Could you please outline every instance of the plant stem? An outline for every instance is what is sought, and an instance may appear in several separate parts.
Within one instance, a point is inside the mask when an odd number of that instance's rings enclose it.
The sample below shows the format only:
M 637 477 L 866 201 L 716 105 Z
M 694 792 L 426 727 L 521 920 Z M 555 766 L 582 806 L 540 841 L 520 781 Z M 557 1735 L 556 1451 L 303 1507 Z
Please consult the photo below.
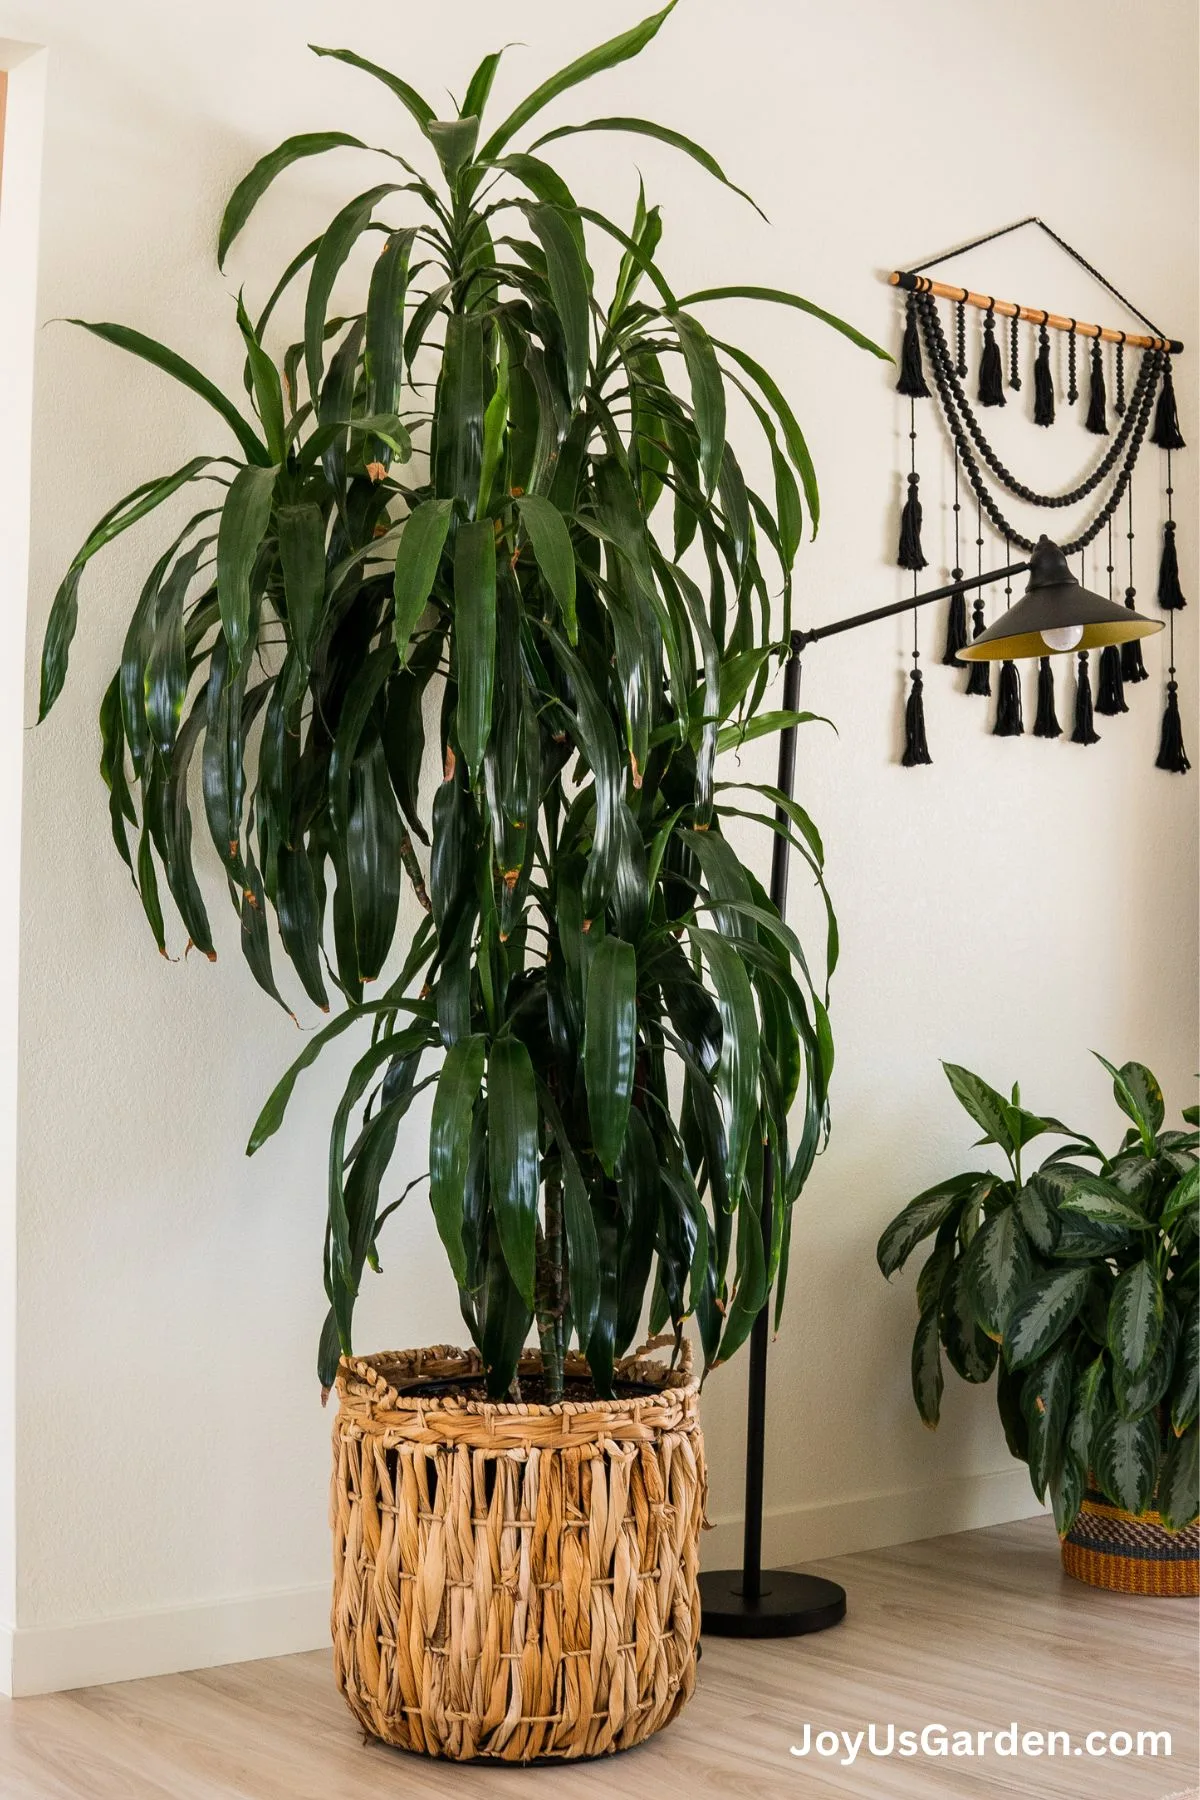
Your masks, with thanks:
M 560 1180 L 548 1176 L 545 1185 L 545 1223 L 538 1233 L 536 1289 L 536 1311 L 548 1400 L 552 1403 L 562 1399 L 564 1351 L 563 1334 L 564 1287 L 562 1197 Z

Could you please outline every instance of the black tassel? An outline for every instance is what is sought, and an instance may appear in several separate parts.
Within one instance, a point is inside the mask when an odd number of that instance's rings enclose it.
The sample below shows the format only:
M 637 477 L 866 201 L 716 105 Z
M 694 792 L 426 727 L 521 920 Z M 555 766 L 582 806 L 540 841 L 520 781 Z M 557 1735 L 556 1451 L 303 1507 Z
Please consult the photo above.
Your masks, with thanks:
M 1170 357 L 1165 355 L 1161 388 L 1159 393 L 1151 442 L 1160 448 L 1178 450 L 1186 447 L 1179 426 Z
M 906 319 L 901 358 L 900 374 L 895 390 L 908 398 L 928 398 L 930 393 L 924 374 L 916 306 L 916 296 L 910 293 L 906 307 Z
M 1112 716 L 1128 712 L 1128 706 L 1124 698 L 1120 646 L 1109 644 L 1102 649 L 1099 666 L 1098 690 L 1094 710 L 1101 715 Z
M 1164 526 L 1164 538 L 1160 564 L 1157 597 L 1159 606 L 1165 610 L 1171 611 L 1183 609 L 1187 604 L 1181 590 L 1175 534 L 1176 522 L 1168 518 Z
M 902 513 L 897 561 L 900 567 L 912 571 L 918 571 L 927 567 L 921 544 L 922 509 L 919 497 L 919 476 L 914 472 L 908 475 L 908 495 Z
M 923 679 L 920 669 L 914 666 L 911 676 L 911 686 L 906 705 L 905 720 L 906 742 L 901 766 L 909 767 L 932 764 L 932 760 L 927 743 L 923 704 Z
M 990 307 L 985 315 L 984 330 L 984 344 L 979 373 L 978 399 L 982 406 L 1002 406 L 1006 404 L 1003 388 L 1002 363 L 1000 350 L 995 335 L 993 312 Z
M 1037 707 L 1033 735 L 1043 738 L 1056 738 L 1061 735 L 1061 727 L 1056 716 L 1054 684 L 1051 660 L 1048 656 L 1040 659 L 1037 693 Z
M 1156 767 L 1169 772 L 1186 773 L 1191 766 L 1183 743 L 1177 681 L 1172 678 L 1168 683 L 1166 708 L 1163 717 L 1159 752 L 1156 761 Z
M 986 661 L 971 661 L 969 665 L 969 677 L 966 689 L 966 694 L 988 697 L 991 691 L 990 678 L 990 664 Z M 976 598 L 973 604 L 973 621 L 972 636 L 977 639 L 986 628 L 984 613 L 984 604 L 981 598 Z
M 1007 659 L 1001 666 L 998 691 L 998 706 L 993 735 L 1009 737 L 1022 735 L 1024 731 L 1020 682 L 1015 663 Z
M 1090 680 L 1088 651 L 1079 652 L 1074 725 L 1071 741 L 1078 744 L 1089 745 L 1099 742 L 1099 735 L 1094 731 L 1092 698 Z
M 956 588 L 951 596 L 948 614 L 945 646 L 942 663 L 955 668 L 963 666 L 957 654 L 967 645 L 966 605 L 965 594 L 961 588 Z M 962 569 L 955 569 L 952 574 L 956 580 L 961 577 Z
M 1037 425 L 1048 426 L 1053 424 L 1055 416 L 1055 395 L 1050 360 L 1050 347 L 1047 329 L 1042 324 L 1039 335 L 1039 345 L 1034 367 L 1035 400 L 1034 420 Z
M 1089 407 L 1085 423 L 1088 431 L 1098 435 L 1108 435 L 1106 390 L 1100 342 L 1098 338 L 1092 343 L 1090 379 Z
M 1122 681 L 1127 684 L 1135 684 L 1149 679 L 1143 660 L 1140 641 L 1135 639 L 1127 641 L 1120 646 Z M 1125 605 L 1130 611 L 1135 610 L 1135 589 L 1130 587 L 1125 590 Z

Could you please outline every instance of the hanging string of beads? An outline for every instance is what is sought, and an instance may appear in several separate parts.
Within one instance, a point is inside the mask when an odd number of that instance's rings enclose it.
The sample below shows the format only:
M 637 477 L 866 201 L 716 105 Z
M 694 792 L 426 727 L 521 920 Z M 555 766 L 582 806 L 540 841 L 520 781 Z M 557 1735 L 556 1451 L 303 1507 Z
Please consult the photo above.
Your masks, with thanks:
M 990 664 L 986 661 L 973 661 L 968 664 L 969 673 L 965 692 L 970 695 L 989 697 L 991 692 L 990 675 Z M 985 606 L 981 590 L 977 588 L 974 596 L 972 637 L 977 640 L 986 629 Z M 984 541 L 982 521 L 982 511 L 977 493 L 976 500 L 976 524 L 977 574 L 982 574 L 982 553 Z
M 949 604 L 945 645 L 942 661 L 944 665 L 959 668 L 963 666 L 958 653 L 966 646 L 967 638 L 966 603 L 965 593 L 961 586 L 956 587 Z M 961 582 L 963 574 L 960 549 L 961 473 L 959 459 L 955 451 L 954 460 L 954 499 L 952 508 L 954 536 L 954 565 L 950 577 L 956 584 Z
M 1124 695 L 1121 654 L 1121 646 L 1109 644 L 1102 647 L 1099 665 L 1098 688 L 1095 703 L 1095 712 L 1105 716 L 1114 716 L 1129 711 Z M 1111 518 L 1107 527 L 1107 563 L 1108 597 L 1111 602 L 1114 598 L 1114 572 L 1113 529 Z
M 1022 385 L 1019 366 L 1019 316 L 1014 312 L 1010 322 L 1010 351 L 1009 386 L 1012 391 L 1019 392 Z
M 1134 639 L 1121 645 L 1121 666 L 1123 683 L 1136 684 L 1148 679 L 1148 672 L 1144 665 L 1140 640 Z M 1131 612 L 1135 610 L 1136 590 L 1134 583 L 1134 553 L 1133 488 L 1131 479 L 1128 490 L 1128 516 L 1126 533 L 1128 550 L 1128 583 L 1124 592 L 1124 604 Z
M 1120 416 L 1124 416 L 1126 409 L 1124 355 L 1126 333 L 1122 331 L 1115 351 L 1115 411 Z
M 961 300 L 956 303 L 955 320 L 956 345 L 955 370 L 960 380 L 965 379 L 968 373 L 966 351 L 965 302 Z
M 1069 405 L 1074 406 L 1078 400 L 1079 394 L 1077 375 L 1077 336 L 1076 321 L 1071 319 L 1068 337 L 1068 386 L 1067 399 Z
M 1024 731 L 1020 682 L 1015 662 L 1007 658 L 1002 663 L 999 677 L 997 714 L 992 735 L 1004 737 L 1021 736 Z M 1012 605 L 1012 588 L 1011 577 L 1005 577 L 1005 611 Z M 1010 564 L 1012 560 L 1011 542 L 1005 537 L 1005 564 Z
M 1086 746 L 1101 741 L 1094 727 L 1088 651 L 1083 649 L 1078 653 L 1074 724 L 1071 741 Z M 1085 556 L 1082 547 L 1080 551 L 1080 584 L 1085 585 Z

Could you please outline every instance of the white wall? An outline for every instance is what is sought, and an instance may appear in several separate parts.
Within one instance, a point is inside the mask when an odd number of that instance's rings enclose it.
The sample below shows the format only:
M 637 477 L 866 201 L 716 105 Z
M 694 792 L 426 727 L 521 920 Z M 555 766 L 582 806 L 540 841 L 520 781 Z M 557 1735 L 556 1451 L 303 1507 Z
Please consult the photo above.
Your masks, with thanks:
M 240 1150 L 261 1098 L 302 1040 L 249 982 L 210 866 L 221 961 L 159 961 L 107 834 L 94 718 L 154 530 L 127 536 L 86 579 L 70 683 L 50 723 L 26 739 L 22 945 L 17 1682 L 27 1691 L 323 1641 L 327 1432 L 310 1370 L 319 1323 L 324 1136 L 341 1065 L 311 1078 L 288 1132 L 251 1165 Z M 1008 1515 L 1034 1505 L 995 1424 L 992 1395 L 951 1386 L 938 1436 L 920 1430 L 908 1393 L 911 1282 L 885 1289 L 872 1262 L 876 1233 L 904 1199 L 965 1156 L 970 1137 L 937 1068 L 942 1055 L 1023 1087 L 1028 1100 L 1112 1136 L 1115 1120 L 1089 1047 L 1151 1061 L 1179 1104 L 1195 1065 L 1195 784 L 1154 770 L 1161 688 L 1148 683 L 1094 749 L 990 738 L 984 711 L 937 662 L 941 621 L 924 622 L 931 769 L 897 767 L 907 626 L 887 624 L 810 654 L 804 696 L 841 729 L 804 735 L 798 788 L 824 829 L 845 947 L 835 990 L 835 1133 L 798 1221 L 790 1313 L 772 1360 L 767 1550 L 793 1559 Z M 878 275 L 1028 212 L 1042 212 L 1170 330 L 1196 342 L 1194 14 L 1178 0 L 1146 0 L 1132 56 L 1124 9 L 1111 0 L 1014 0 L 1001 11 L 937 0 L 843 0 L 842 5 L 685 0 L 647 56 L 555 109 L 554 119 L 643 112 L 699 136 L 764 205 L 771 227 L 656 145 L 595 138 L 561 150 L 580 194 L 631 210 L 635 159 L 667 213 L 662 258 L 680 286 L 739 279 L 796 287 L 895 346 L 899 309 Z M 203 8 L 10 1 L 4 27 L 51 50 L 39 312 L 122 320 L 161 336 L 229 385 L 240 373 L 228 293 L 242 279 L 257 293 L 357 176 L 350 157 L 291 175 L 220 277 L 211 255 L 222 198 L 253 158 L 290 131 L 337 125 L 413 148 L 404 118 L 363 77 L 308 56 L 305 40 L 347 42 L 432 93 L 463 84 L 477 54 L 516 37 L 497 84 L 502 102 L 640 12 L 634 0 L 570 7 L 532 0 L 506 12 L 461 0 L 449 31 L 442 11 L 209 0 Z M 891 562 L 905 418 L 883 367 L 793 314 L 730 305 L 720 323 L 764 358 L 796 401 L 823 478 L 824 525 L 801 559 L 799 590 L 806 622 L 890 601 L 905 591 Z M 220 440 L 202 409 L 106 347 L 54 323 L 39 338 L 27 717 L 35 717 L 35 653 L 56 581 L 95 517 L 133 484 Z M 418 1204 L 394 1226 L 360 1315 L 364 1347 L 458 1339 L 462 1326 L 429 1220 Z M 964 263 L 969 278 L 999 292 L 1123 323 L 1083 275 L 1025 234 Z M 706 1398 L 717 1556 L 737 1550 L 744 1363 L 714 1377 Z M 1060 486 L 1093 450 L 1074 419 L 1043 435 L 1006 416 L 1003 441 L 1035 479 Z M 931 556 L 948 520 L 931 408 L 920 438 Z M 1185 592 L 1196 594 L 1194 455 L 1176 463 Z M 1157 452 L 1139 484 L 1139 588 L 1150 599 Z M 1179 635 L 1192 756 L 1197 756 L 1194 604 Z M 1185 436 L 1198 438 L 1191 354 L 1179 383 Z M 409 1136 L 413 1172 L 424 1166 L 419 1120 Z

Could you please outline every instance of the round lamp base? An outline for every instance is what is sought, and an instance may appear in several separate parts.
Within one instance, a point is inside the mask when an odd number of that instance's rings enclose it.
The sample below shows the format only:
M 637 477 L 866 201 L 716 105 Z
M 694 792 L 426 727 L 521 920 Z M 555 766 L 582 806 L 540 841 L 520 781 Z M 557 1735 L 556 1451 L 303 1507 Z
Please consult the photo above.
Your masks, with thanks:
M 763 1570 L 758 1599 L 744 1598 L 742 1570 L 702 1572 L 699 1579 L 702 1612 L 701 1631 L 707 1635 L 756 1638 L 796 1636 L 823 1630 L 840 1623 L 846 1613 L 846 1594 L 840 1586 L 824 1578 L 790 1571 Z

